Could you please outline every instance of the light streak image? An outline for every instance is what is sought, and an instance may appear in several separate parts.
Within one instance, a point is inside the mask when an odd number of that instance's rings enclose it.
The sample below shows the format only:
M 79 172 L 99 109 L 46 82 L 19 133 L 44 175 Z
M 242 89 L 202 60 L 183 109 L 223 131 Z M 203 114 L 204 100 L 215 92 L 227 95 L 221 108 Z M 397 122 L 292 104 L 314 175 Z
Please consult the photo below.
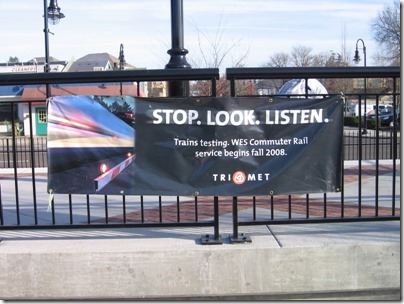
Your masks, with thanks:
M 121 194 L 127 192 L 133 185 L 133 170 L 130 165 L 135 155 L 135 131 L 134 127 L 135 113 L 135 99 L 127 96 L 58 96 L 48 99 L 48 139 L 49 175 L 48 189 L 52 189 L 53 193 L 67 193 L 90 194 L 96 192 L 102 194 Z M 100 172 L 100 167 L 104 167 L 106 171 L 120 166 L 120 171 L 112 176 L 105 172 Z M 99 180 L 103 175 L 108 176 L 103 180 Z M 127 165 L 121 167 L 122 163 Z M 97 186 L 102 184 L 102 192 L 101 187 Z

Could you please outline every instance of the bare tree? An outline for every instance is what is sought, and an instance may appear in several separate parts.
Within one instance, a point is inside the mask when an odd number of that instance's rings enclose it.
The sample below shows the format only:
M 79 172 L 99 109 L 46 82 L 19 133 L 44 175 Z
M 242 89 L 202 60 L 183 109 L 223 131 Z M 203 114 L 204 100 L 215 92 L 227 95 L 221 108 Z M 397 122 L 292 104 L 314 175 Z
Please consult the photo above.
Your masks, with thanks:
M 393 6 L 385 6 L 383 10 L 378 13 L 377 17 L 372 20 L 371 27 L 373 33 L 373 37 L 378 43 L 382 47 L 382 51 L 378 53 L 378 57 L 382 63 L 398 66 L 400 65 L 400 47 L 401 43 L 400 26 L 400 2 L 397 0 L 395 0 Z
M 19 63 L 19 60 L 17 56 L 10 56 L 8 60 L 8 63 Z
M 188 58 L 193 68 L 221 68 L 224 64 L 229 65 L 226 67 L 243 67 L 248 56 L 249 52 L 249 47 L 245 48 L 241 39 L 233 39 L 229 41 L 225 40 L 224 36 L 226 28 L 222 24 L 222 17 L 213 36 L 205 31 L 201 30 L 195 26 L 195 28 L 198 34 L 198 48 L 191 51 Z M 210 82 L 204 81 L 196 81 L 191 84 L 191 91 L 197 95 L 209 95 L 211 92 Z M 216 86 L 217 96 L 230 96 L 230 86 L 223 73 L 217 82 Z
M 271 67 L 285 67 L 289 66 L 290 58 L 289 59 L 289 54 L 282 52 L 278 52 L 280 53 L 276 53 L 270 57 L 268 62 L 264 64 L 264 66 Z
M 332 66 L 333 60 L 334 57 L 326 52 L 321 52 L 323 53 L 319 53 L 312 56 L 311 65 L 312 66 L 318 67 L 327 66 Z
M 222 24 L 222 16 L 213 36 L 195 26 L 195 28 L 198 34 L 198 49 L 194 49 L 189 55 L 189 60 L 193 68 L 220 68 L 226 61 L 230 61 L 231 67 L 240 67 L 244 66 L 249 53 L 249 48 L 241 50 L 243 47 L 242 39 L 233 39 L 230 41 L 225 41 L 224 35 L 226 28 Z
M 350 48 L 348 48 L 347 44 L 346 25 L 345 23 L 341 31 L 341 50 L 340 48 L 341 53 L 339 54 L 341 60 L 339 65 L 342 66 L 349 66 L 352 61 L 352 52 Z
M 299 45 L 292 48 L 291 56 L 291 60 L 294 66 L 299 67 L 307 67 L 311 66 L 313 61 L 312 48 L 310 47 L 305 46 L 301 45 Z

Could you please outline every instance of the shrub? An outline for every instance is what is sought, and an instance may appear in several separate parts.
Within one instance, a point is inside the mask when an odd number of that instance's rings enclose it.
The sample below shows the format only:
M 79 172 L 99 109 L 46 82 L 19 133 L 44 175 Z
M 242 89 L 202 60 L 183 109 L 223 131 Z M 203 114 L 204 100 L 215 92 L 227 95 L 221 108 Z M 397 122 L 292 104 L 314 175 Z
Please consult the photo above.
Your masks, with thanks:
M 344 126 L 348 126 L 357 127 L 358 125 L 359 118 L 355 116 L 348 116 L 344 117 Z

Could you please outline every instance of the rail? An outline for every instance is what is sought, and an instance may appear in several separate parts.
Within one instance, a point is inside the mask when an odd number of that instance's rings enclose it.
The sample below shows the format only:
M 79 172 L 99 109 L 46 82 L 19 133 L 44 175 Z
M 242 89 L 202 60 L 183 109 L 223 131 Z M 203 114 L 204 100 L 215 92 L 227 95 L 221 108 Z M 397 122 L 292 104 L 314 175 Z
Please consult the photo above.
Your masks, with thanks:
M 204 226 L 213 228 L 213 232 L 202 237 L 202 244 L 221 244 L 219 224 L 223 215 L 231 213 L 233 226 L 232 242 L 249 242 L 249 237 L 239 231 L 239 226 L 281 224 L 400 220 L 399 192 L 401 139 L 399 127 L 395 125 L 391 128 L 382 128 L 377 125 L 366 136 L 362 135 L 363 122 L 359 114 L 359 127 L 344 131 L 343 154 L 343 185 L 341 192 L 335 193 L 257 197 L 183 197 L 56 194 L 52 197 L 47 193 L 47 160 L 46 137 L 18 136 L 14 127 L 7 136 L 0 137 L 0 229 L 62 229 L 130 227 L 171 227 Z M 211 96 L 216 96 L 216 81 L 220 78 L 218 69 L 173 69 L 169 70 L 146 70 L 68 73 L 0 74 L 0 85 L 14 85 L 88 83 L 132 81 L 137 84 L 154 81 L 191 81 L 204 80 L 211 83 Z M 237 96 L 237 82 L 244 80 L 311 78 L 326 79 L 385 78 L 392 82 L 392 91 L 379 93 L 344 92 L 345 96 L 355 97 L 360 101 L 364 98 L 372 96 L 378 106 L 383 96 L 391 97 L 394 109 L 398 107 L 400 71 L 398 67 L 376 67 L 356 68 L 232 68 L 226 70 L 226 77 L 230 84 L 230 96 Z M 10 113 L 13 118 L 19 104 L 27 105 L 30 117 L 34 117 L 33 110 L 36 101 L 23 101 L 9 100 Z M 31 131 L 33 122 L 30 118 Z
M 238 211 L 245 202 L 236 197 L 232 198 L 233 230 L 232 239 L 236 242 L 246 242 L 245 234 L 239 232 L 239 226 L 279 224 L 312 223 L 393 220 L 400 220 L 400 210 L 397 203 L 400 196 L 399 190 L 396 184 L 399 179 L 400 164 L 397 159 L 400 151 L 398 126 L 394 123 L 391 133 L 391 162 L 382 162 L 380 156 L 381 138 L 379 124 L 376 125 L 373 141 L 373 161 L 366 163 L 368 140 L 363 137 L 363 127 L 368 122 L 362 118 L 361 107 L 359 107 L 359 119 L 357 136 L 358 146 L 357 153 L 353 152 L 357 159 L 353 168 L 345 161 L 346 145 L 342 156 L 344 167 L 342 176 L 343 186 L 339 195 L 331 195 L 326 193 L 317 195 L 291 195 L 276 197 L 272 196 L 264 199 L 253 198 L 251 202 L 247 204 L 251 213 L 242 219 L 238 218 Z M 399 67 L 338 67 L 332 68 L 318 67 L 298 68 L 229 68 L 225 71 L 230 84 L 231 96 L 237 96 L 237 81 L 243 80 L 266 79 L 289 79 L 300 78 L 305 79 L 305 97 L 310 97 L 308 82 L 309 78 L 324 79 L 345 79 L 362 78 L 366 80 L 370 78 L 389 78 L 392 82 L 392 91 L 390 95 L 392 99 L 394 112 L 393 119 L 397 117 L 398 98 L 399 94 L 397 90 L 400 71 Z M 391 174 L 391 183 L 386 187 L 388 194 L 382 193 L 381 177 L 387 174 Z M 346 96 L 356 96 L 360 103 L 371 95 L 367 91 L 356 94 L 349 92 L 342 92 Z M 257 208 L 264 208 L 268 210 L 268 214 L 262 218 L 257 218 Z M 348 186 L 352 181 L 353 177 L 357 186 L 356 192 L 349 189 L 349 197 L 347 197 Z M 377 109 L 379 106 L 382 94 L 373 93 Z M 369 187 L 365 188 L 366 179 L 370 176 L 374 178 L 374 184 Z M 366 203 L 363 195 L 366 190 Z M 380 117 L 376 113 L 376 121 Z M 387 196 L 387 199 L 380 199 Z M 353 192 L 353 201 L 351 196 Z

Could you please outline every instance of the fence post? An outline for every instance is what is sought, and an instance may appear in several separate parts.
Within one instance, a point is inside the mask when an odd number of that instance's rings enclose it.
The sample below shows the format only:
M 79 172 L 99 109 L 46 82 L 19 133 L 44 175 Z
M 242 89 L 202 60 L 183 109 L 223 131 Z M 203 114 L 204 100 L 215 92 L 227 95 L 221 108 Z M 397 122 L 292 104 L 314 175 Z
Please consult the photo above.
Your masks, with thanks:
M 230 242 L 233 243 L 250 243 L 252 242 L 250 236 L 247 235 L 243 233 L 239 233 L 238 230 L 238 199 L 237 197 L 233 197 L 233 205 L 232 203 L 233 211 L 232 209 L 233 217 L 233 234 L 230 238 Z
M 219 201 L 217 196 L 215 196 L 214 199 L 214 233 L 213 238 L 208 235 L 203 236 L 201 241 L 203 245 L 219 245 L 223 244 L 221 237 L 219 233 Z

